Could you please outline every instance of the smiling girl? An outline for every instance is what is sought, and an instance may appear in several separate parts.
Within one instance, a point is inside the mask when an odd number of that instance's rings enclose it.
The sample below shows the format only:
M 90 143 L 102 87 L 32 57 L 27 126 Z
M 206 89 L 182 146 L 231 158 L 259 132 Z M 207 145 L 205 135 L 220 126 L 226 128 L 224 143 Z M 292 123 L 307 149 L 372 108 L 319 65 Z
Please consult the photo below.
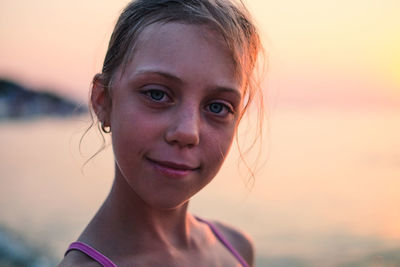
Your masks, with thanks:
M 222 223 L 210 222 L 192 215 L 187 211 L 189 199 L 210 182 L 218 172 L 231 146 L 240 119 L 259 88 L 254 86 L 252 75 L 260 45 L 258 34 L 244 6 L 223 0 L 139 0 L 130 3 L 121 14 L 111 38 L 102 71 L 94 77 L 91 95 L 91 104 L 103 131 L 111 134 L 115 163 L 115 177 L 111 191 L 103 204 L 76 242 L 71 244 L 60 266 L 171 266 L 253 266 L 253 250 L 251 241 L 244 233 Z

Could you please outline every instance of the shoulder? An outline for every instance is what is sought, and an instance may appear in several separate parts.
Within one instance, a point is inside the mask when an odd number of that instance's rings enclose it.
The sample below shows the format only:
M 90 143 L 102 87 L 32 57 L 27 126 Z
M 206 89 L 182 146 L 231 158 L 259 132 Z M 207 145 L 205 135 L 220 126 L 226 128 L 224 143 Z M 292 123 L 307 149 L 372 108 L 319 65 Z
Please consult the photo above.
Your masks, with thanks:
M 73 250 L 69 252 L 57 266 L 58 267 L 71 267 L 75 266 L 88 267 L 96 267 L 100 266 L 99 264 L 88 256 L 78 251 Z
M 253 266 L 254 262 L 254 249 L 253 242 L 250 236 L 236 228 L 225 223 L 217 221 L 212 221 L 213 224 L 221 233 L 227 240 L 238 252 L 246 261 L 250 265 L 248 266 Z

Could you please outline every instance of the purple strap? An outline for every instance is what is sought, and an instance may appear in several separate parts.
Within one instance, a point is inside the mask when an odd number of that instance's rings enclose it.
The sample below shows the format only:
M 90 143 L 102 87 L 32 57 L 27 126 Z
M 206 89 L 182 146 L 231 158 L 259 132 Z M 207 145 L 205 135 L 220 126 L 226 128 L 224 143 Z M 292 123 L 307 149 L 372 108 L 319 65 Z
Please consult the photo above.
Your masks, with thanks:
M 204 223 L 208 225 L 214 234 L 220 241 L 233 255 L 240 263 L 243 267 L 249 267 L 248 263 L 247 263 L 239 253 L 234 248 L 223 236 L 213 224 L 207 221 L 200 218 L 196 217 L 197 220 Z
M 92 247 L 84 243 L 80 242 L 74 242 L 70 244 L 70 245 L 65 254 L 72 250 L 78 250 L 84 253 L 105 267 L 118 267 L 111 260 Z M 206 224 L 207 224 L 214 234 L 219 240 L 233 255 L 240 263 L 244 267 L 250 267 L 247 263 L 237 251 L 233 247 L 223 236 L 213 224 L 207 221 L 200 218 L 196 217 L 197 220 Z
M 71 250 L 78 250 L 84 253 L 105 267 L 118 267 L 111 260 L 92 247 L 84 243 L 80 242 L 75 242 L 71 243 L 68 249 L 65 254 L 66 254 Z

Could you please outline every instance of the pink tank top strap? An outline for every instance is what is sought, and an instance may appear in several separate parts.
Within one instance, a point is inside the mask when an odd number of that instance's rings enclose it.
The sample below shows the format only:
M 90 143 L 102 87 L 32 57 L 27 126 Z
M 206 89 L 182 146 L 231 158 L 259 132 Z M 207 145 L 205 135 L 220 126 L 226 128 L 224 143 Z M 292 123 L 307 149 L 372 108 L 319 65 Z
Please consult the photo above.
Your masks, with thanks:
M 207 224 L 214 234 L 219 240 L 233 255 L 239 262 L 243 267 L 249 267 L 248 263 L 243 259 L 243 258 L 231 244 L 226 240 L 222 234 L 212 223 L 198 217 L 195 217 L 197 220 L 206 224 Z
M 88 245 L 82 242 L 75 242 L 71 243 L 65 254 L 66 255 L 69 251 L 73 250 L 77 250 L 80 251 L 93 259 L 103 266 L 106 267 L 116 267 L 118 266 L 111 261 L 111 260 L 95 249 Z
M 111 260 L 95 249 L 88 245 L 82 242 L 73 242 L 66 251 L 65 255 L 72 250 L 76 250 L 80 251 L 93 259 L 105 267 L 118 267 Z M 197 220 L 204 223 L 208 225 L 211 230 L 217 238 L 232 254 L 239 262 L 243 267 L 250 267 L 247 263 L 243 258 L 237 251 L 224 237 L 221 233 L 212 223 L 200 218 L 196 217 Z

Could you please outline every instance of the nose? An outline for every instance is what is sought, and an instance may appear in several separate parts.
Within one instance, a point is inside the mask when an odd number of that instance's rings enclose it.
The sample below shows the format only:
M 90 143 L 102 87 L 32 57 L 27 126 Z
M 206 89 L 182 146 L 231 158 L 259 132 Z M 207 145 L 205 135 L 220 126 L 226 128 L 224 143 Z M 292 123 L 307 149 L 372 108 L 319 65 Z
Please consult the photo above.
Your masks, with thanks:
M 200 117 L 197 111 L 192 107 L 185 109 L 180 109 L 171 120 L 171 124 L 168 128 L 165 134 L 165 139 L 168 143 L 173 145 L 177 145 L 182 148 L 185 147 L 192 147 L 198 145 L 200 140 Z

